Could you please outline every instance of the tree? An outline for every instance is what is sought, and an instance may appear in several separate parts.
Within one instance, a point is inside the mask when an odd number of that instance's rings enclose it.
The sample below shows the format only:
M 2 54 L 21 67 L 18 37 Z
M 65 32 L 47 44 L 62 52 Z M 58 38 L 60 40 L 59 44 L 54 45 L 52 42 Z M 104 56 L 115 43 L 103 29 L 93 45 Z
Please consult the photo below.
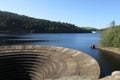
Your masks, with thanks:
M 102 46 L 109 47 L 120 47 L 120 26 L 116 26 L 116 27 L 109 28 L 103 31 L 102 36 L 101 34 L 100 42 Z
M 115 21 L 113 21 L 110 23 L 110 27 L 114 27 L 115 25 Z

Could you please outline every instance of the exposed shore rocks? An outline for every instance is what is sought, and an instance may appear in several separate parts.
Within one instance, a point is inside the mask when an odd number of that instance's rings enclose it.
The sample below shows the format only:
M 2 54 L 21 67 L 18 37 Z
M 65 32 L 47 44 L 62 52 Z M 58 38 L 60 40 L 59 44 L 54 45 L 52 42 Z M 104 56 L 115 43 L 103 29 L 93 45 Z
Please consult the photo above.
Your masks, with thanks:
M 107 76 L 105 78 L 99 79 L 102 80 L 120 80 L 120 71 L 114 71 L 111 75 Z

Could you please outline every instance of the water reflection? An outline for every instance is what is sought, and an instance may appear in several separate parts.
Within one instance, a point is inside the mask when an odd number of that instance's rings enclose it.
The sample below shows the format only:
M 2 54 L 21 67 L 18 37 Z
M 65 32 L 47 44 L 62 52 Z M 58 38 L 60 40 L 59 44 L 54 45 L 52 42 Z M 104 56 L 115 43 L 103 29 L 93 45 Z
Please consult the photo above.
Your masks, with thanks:
M 102 73 L 101 71 L 101 77 L 103 77 L 107 75 L 110 75 L 113 71 L 120 70 L 120 56 L 118 55 L 113 55 L 115 56 L 111 55 L 115 53 L 112 53 L 104 51 L 99 51 L 99 56 L 101 60 L 100 62 L 99 60 L 100 67 L 101 65 L 101 69 Z
M 25 34 L 23 35 L 23 34 L 16 34 L 14 35 L 14 34 L 0 34 L 0 46 L 3 46 L 3 45 L 24 45 L 24 44 L 28 44 L 28 43 L 34 43 L 34 42 L 50 42 L 51 40 L 43 40 L 44 39 L 40 40 L 40 39 L 31 39 L 31 37 L 24 37 L 25 36 Z M 27 34 L 26 35 L 27 35 Z

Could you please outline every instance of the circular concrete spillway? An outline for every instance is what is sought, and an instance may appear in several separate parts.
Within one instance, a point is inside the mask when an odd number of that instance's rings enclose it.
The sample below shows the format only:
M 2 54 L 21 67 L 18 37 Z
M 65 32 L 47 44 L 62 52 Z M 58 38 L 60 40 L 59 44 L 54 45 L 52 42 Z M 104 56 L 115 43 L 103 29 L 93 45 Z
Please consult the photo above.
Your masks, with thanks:
M 50 80 L 55 79 L 59 79 L 62 77 L 80 76 L 90 78 L 91 80 L 95 80 L 99 78 L 100 72 L 99 66 L 97 62 L 93 58 L 86 54 L 80 51 L 75 50 L 67 48 L 57 47 L 49 46 L 31 45 L 21 45 L 17 46 L 1 46 L 0 49 L 0 80 L 45 80 L 49 79 Z

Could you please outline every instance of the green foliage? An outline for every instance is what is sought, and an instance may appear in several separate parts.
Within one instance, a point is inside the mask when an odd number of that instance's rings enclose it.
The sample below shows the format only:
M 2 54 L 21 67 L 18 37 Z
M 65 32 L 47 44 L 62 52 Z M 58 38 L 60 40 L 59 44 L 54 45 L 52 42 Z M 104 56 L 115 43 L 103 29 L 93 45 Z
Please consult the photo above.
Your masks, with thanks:
M 51 21 L 42 19 L 38 19 L 29 17 L 22 15 L 15 14 L 13 13 L 0 11 L 0 31 L 12 33 L 22 33 L 20 32 L 27 33 L 84 33 L 91 32 L 90 30 L 84 29 L 83 29 L 72 24 L 60 22 Z
M 103 31 L 102 36 L 101 34 L 100 42 L 102 46 L 109 47 L 120 47 L 120 26 L 114 26 L 116 27 L 109 28 Z

